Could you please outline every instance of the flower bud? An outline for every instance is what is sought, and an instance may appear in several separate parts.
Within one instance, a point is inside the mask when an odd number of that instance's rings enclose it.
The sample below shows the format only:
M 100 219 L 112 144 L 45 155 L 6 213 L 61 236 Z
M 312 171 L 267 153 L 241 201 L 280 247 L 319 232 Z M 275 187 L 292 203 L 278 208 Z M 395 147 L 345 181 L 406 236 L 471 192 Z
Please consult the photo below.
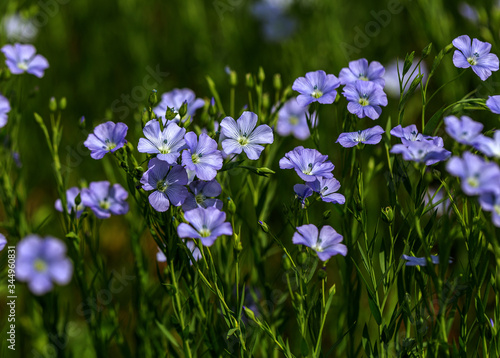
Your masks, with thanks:
M 168 107 L 165 115 L 166 120 L 170 120 L 174 119 L 177 115 L 177 113 L 175 113 L 173 108 Z
M 62 97 L 59 102 L 59 107 L 61 110 L 65 110 L 67 105 L 67 101 L 66 97 Z
M 56 97 L 51 97 L 49 103 L 49 107 L 50 111 L 55 112 L 57 109 L 57 102 L 55 98 Z
M 276 91 L 280 91 L 282 87 L 281 75 L 279 74 L 275 74 L 273 78 L 273 84 L 274 88 Z
M 265 73 L 262 67 L 259 67 L 258 74 L 258 79 L 261 83 L 264 82 L 265 78 Z
M 228 212 L 232 215 L 234 215 L 236 211 L 236 206 L 233 200 L 229 197 L 228 198 Z
M 287 255 L 283 255 L 282 262 L 282 266 L 285 271 L 286 271 L 290 270 L 291 266 L 291 262 Z
M 86 117 L 82 116 L 79 121 L 79 127 L 82 129 L 86 128 L 85 127 L 85 118 Z
M 235 87 L 237 84 L 237 73 L 235 71 L 231 70 L 229 76 L 229 82 L 231 86 Z
M 77 206 L 81 204 L 81 196 L 79 192 L 74 201 L 75 202 L 75 206 Z
M 304 251 L 302 251 L 298 253 L 297 257 L 297 261 L 300 265 L 304 265 L 306 263 L 307 259 L 307 253 Z
M 179 110 L 179 114 L 182 119 L 186 114 L 187 112 L 187 101 L 185 100 L 181 106 Z
M 422 58 L 425 59 L 430 53 L 432 49 L 432 43 L 429 43 L 422 51 Z
M 270 106 L 270 100 L 269 95 L 268 93 L 264 93 L 262 97 L 262 106 L 264 111 L 268 111 L 267 110 Z
M 157 90 L 155 89 L 153 89 L 150 94 L 148 100 L 149 103 L 151 107 L 154 106 L 157 102 Z
M 331 210 L 326 210 L 323 214 L 323 220 L 327 220 L 331 215 Z
M 236 253 L 237 253 L 241 252 L 243 248 L 242 245 L 240 238 L 238 234 L 235 233 L 233 234 L 234 238 L 234 246 L 233 248 Z
M 253 78 L 251 74 L 249 73 L 247 73 L 245 79 L 245 84 L 248 89 L 249 89 L 253 88 L 254 84 Z
M 244 311 L 247 317 L 253 321 L 257 321 L 256 320 L 254 312 L 245 306 L 243 306 Z
M 260 220 L 259 219 L 258 223 L 261 227 L 261 229 L 262 229 L 264 233 L 268 233 L 269 231 L 268 225 L 264 222 Z
M 211 116 L 215 116 L 217 113 L 217 109 L 214 97 L 213 96 L 210 102 L 209 113 Z

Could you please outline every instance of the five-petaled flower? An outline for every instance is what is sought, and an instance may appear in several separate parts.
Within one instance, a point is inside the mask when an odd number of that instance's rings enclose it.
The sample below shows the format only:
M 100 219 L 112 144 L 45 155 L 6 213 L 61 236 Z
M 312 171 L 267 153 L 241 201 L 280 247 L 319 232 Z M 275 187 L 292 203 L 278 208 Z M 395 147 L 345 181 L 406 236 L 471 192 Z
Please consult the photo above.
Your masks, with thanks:
M 280 169 L 294 169 L 301 179 L 307 182 L 312 182 L 321 177 L 328 178 L 333 178 L 332 170 L 334 169 L 334 165 L 328 160 L 328 155 L 322 155 L 319 151 L 298 146 L 291 151 L 286 153 L 284 157 L 280 159 L 279 163 Z
M 187 132 L 184 138 L 188 149 L 183 151 L 182 156 L 182 163 L 188 170 L 195 171 L 196 175 L 199 179 L 208 181 L 214 179 L 217 174 L 217 170 L 222 168 L 223 161 L 221 153 L 217 148 L 217 142 L 204 133 L 200 133 L 199 140 L 194 132 Z
M 321 198 L 324 202 L 329 202 L 339 204 L 345 204 L 345 197 L 341 194 L 336 192 L 340 189 L 340 183 L 337 179 L 333 178 L 319 178 L 315 181 L 306 183 L 306 185 L 310 187 L 313 191 L 319 194 Z
M 330 104 L 334 102 L 337 94 L 336 88 L 340 87 L 340 82 L 338 78 L 331 74 L 327 74 L 322 69 L 314 72 L 308 72 L 304 77 L 300 77 L 295 80 L 292 87 L 293 90 L 299 92 L 300 94 L 297 98 L 297 102 L 302 106 L 306 106 L 313 102 L 318 102 L 322 104 Z
M 102 219 L 108 218 L 112 215 L 122 215 L 127 213 L 129 209 L 129 204 L 125 201 L 128 196 L 128 192 L 119 184 L 111 185 L 109 181 L 100 181 L 98 182 L 92 182 L 89 184 L 89 188 L 83 188 L 81 192 L 81 199 L 84 206 L 88 207 L 93 211 L 97 218 Z
M 291 134 L 298 139 L 302 140 L 306 139 L 311 135 L 307 121 L 308 106 L 302 106 L 297 102 L 296 98 L 293 98 L 284 103 L 283 107 L 278 112 L 278 118 L 276 130 L 280 136 L 287 136 Z M 313 113 L 313 118 L 316 118 Z
M 318 257 L 321 261 L 325 261 L 335 255 L 340 254 L 346 257 L 347 251 L 347 247 L 343 244 L 341 244 L 343 237 L 334 230 L 331 226 L 324 225 L 318 235 L 318 228 L 312 224 L 296 227 L 297 232 L 293 236 L 292 240 L 294 244 L 301 244 L 306 246 L 317 252 Z
M 377 125 L 375 127 L 355 132 L 351 132 L 345 133 L 340 134 L 336 142 L 345 148 L 348 148 L 356 146 L 359 144 L 376 144 L 380 142 L 382 138 L 382 133 L 386 132 L 381 127 Z
M 175 165 L 171 167 L 167 162 L 154 158 L 149 161 L 148 165 L 149 169 L 144 173 L 141 179 L 142 188 L 147 191 L 154 190 L 149 196 L 149 202 L 154 209 L 159 212 L 164 212 L 168 210 L 171 204 L 175 206 L 181 206 L 187 196 L 188 192 L 185 186 L 188 181 L 187 173 L 183 167 L 179 165 Z
M 475 38 L 471 41 L 470 37 L 466 35 L 463 35 L 456 38 L 452 41 L 453 45 L 459 50 L 454 51 L 453 60 L 454 65 L 459 68 L 466 68 L 471 67 L 474 72 L 484 81 L 491 76 L 491 72 L 499 70 L 499 58 L 494 54 L 490 53 L 491 48 L 491 44 L 479 40 Z
M 351 83 L 346 85 L 343 90 L 343 94 L 349 102 L 347 108 L 350 113 L 354 114 L 360 118 L 368 117 L 374 120 L 380 117 L 382 110 L 380 106 L 385 106 L 388 104 L 387 97 L 382 88 L 382 87 L 375 83 L 359 80 L 354 83 Z
M 184 218 L 190 224 L 182 223 L 177 227 L 177 231 L 180 238 L 200 239 L 202 244 L 205 246 L 211 246 L 219 236 L 233 234 L 232 226 L 229 222 L 225 222 L 226 214 L 214 207 L 210 207 L 206 208 L 197 208 L 184 213 Z
M 458 157 L 452 157 L 448 162 L 446 168 L 449 173 L 461 179 L 461 187 L 465 194 L 470 195 L 477 195 L 496 190 L 499 184 L 500 178 L 500 169 L 496 163 L 492 162 L 487 162 L 482 158 L 469 152 L 463 152 L 463 159 Z
M 256 127 L 258 116 L 253 112 L 245 111 L 236 122 L 232 117 L 227 117 L 223 119 L 220 125 L 224 138 L 221 143 L 224 151 L 227 154 L 240 154 L 243 150 L 247 155 L 250 160 L 257 160 L 264 148 L 264 147 L 259 144 L 270 144 L 274 142 L 273 131 L 269 126 L 264 124 Z
M 222 190 L 221 186 L 215 179 L 209 182 L 198 180 L 193 182 L 189 184 L 189 188 L 191 189 L 192 193 L 188 193 L 186 198 L 182 205 L 182 210 L 187 211 L 200 207 L 204 208 L 211 207 L 215 207 L 221 210 L 223 206 L 223 202 L 218 199 L 213 199 L 221 194 Z
M 157 158 L 166 162 L 169 164 L 174 164 L 180 155 L 180 151 L 185 148 L 185 143 L 184 137 L 187 129 L 179 127 L 176 123 L 172 122 L 166 125 L 162 131 L 160 127 L 160 123 L 156 120 L 151 120 L 144 127 L 143 132 L 146 138 L 140 138 L 137 149 L 140 153 L 157 154 Z
M 340 83 L 343 85 L 350 84 L 354 84 L 358 80 L 368 81 L 373 82 L 384 88 L 385 82 L 383 77 L 385 73 L 385 69 L 379 62 L 375 61 L 369 62 L 364 58 L 349 62 L 349 67 L 341 69 L 339 76 Z
M 469 116 L 463 116 L 459 119 L 455 116 L 448 116 L 444 118 L 445 128 L 446 132 L 454 139 L 458 142 L 463 144 L 472 145 L 477 137 L 480 135 L 483 128 L 483 124 L 473 121 Z
M 109 121 L 95 127 L 94 133 L 90 134 L 84 143 L 84 144 L 91 152 L 91 157 L 96 160 L 103 158 L 105 154 L 111 152 L 113 153 L 124 146 L 126 142 L 125 138 L 128 128 L 125 124 L 120 122 L 115 124 L 114 122 Z
M 1 50 L 4 54 L 6 58 L 6 63 L 9 69 L 12 74 L 21 74 L 25 72 L 32 74 L 39 78 L 43 77 L 45 71 L 49 66 L 47 59 L 41 55 L 37 55 L 35 47 L 29 44 L 23 44 L 15 43 L 17 44 L 3 46 Z
M 63 242 L 56 238 L 50 236 L 43 238 L 37 235 L 31 235 L 27 236 L 18 243 L 15 271 L 17 280 L 27 282 L 30 291 L 36 295 L 42 295 L 52 290 L 54 282 L 60 285 L 67 285 L 71 280 L 73 269 L 72 263 L 66 256 L 66 247 Z

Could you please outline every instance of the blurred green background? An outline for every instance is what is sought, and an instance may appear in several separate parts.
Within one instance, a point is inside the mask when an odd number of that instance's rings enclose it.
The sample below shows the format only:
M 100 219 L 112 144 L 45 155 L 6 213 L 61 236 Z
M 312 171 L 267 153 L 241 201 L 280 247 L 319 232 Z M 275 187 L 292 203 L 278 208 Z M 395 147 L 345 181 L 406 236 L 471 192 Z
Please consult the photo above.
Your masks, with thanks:
M 423 48 L 432 41 L 433 50 L 426 64 L 430 68 L 434 55 L 459 35 L 467 34 L 493 44 L 493 52 L 498 54 L 500 10 L 493 1 L 476 1 L 472 3 L 477 9 L 477 19 L 467 19 L 460 12 L 460 2 L 442 0 L 384 1 L 290 0 L 284 11 L 287 19 L 283 24 L 276 18 L 266 19 L 255 14 L 256 1 L 244 0 L 149 0 L 55 0 L 23 1 L 1 0 L 0 15 L 17 13 L 34 18 L 39 33 L 32 42 L 40 53 L 48 59 L 50 66 L 41 80 L 25 74 L 23 91 L 30 95 L 20 109 L 23 126 L 19 139 L 23 177 L 26 184 L 24 195 L 27 199 L 26 212 L 34 228 L 43 225 L 42 230 L 55 236 L 62 235 L 59 219 L 52 206 L 57 197 L 49 154 L 41 132 L 33 118 L 33 111 L 47 116 L 49 99 L 67 97 L 68 107 L 63 113 L 64 135 L 60 151 L 61 159 L 68 169 L 68 186 L 78 185 L 80 178 L 88 181 L 112 179 L 102 163 L 91 159 L 82 142 L 96 125 L 106 120 L 123 121 L 131 127 L 129 136 L 135 146 L 139 137 L 136 123 L 147 101 L 147 95 L 154 87 L 160 94 L 175 88 L 191 88 L 200 97 L 209 100 L 211 96 L 206 81 L 207 74 L 216 82 L 225 107 L 229 107 L 228 66 L 238 74 L 237 109 L 243 108 L 247 101 L 244 74 L 255 73 L 261 65 L 266 73 L 267 88 L 272 94 L 272 75 L 280 73 L 284 86 L 291 85 L 295 79 L 309 71 L 322 69 L 335 75 L 352 60 L 363 58 L 386 65 L 412 51 L 418 56 Z M 128 243 L 127 229 L 122 218 L 113 217 L 102 225 L 102 252 L 109 267 L 121 267 L 132 258 Z M 495 74 L 484 84 L 470 71 L 433 101 L 428 112 L 429 117 L 445 103 L 456 101 L 481 84 L 477 95 L 483 97 L 500 92 L 499 74 Z M 334 163 L 340 162 L 339 147 L 333 144 L 340 132 L 341 120 L 330 106 L 320 112 L 320 125 L 325 154 L 329 155 Z M 447 56 L 430 86 L 431 91 L 459 73 Z M 388 117 L 396 118 L 398 98 L 389 97 L 389 105 L 376 123 L 366 119 L 359 122 L 359 129 L 379 124 L 384 127 Z M 420 123 L 420 98 L 417 93 L 412 98 L 405 115 L 405 124 Z M 299 178 L 292 178 L 279 188 L 276 198 L 286 201 L 294 198 L 290 191 Z M 270 39 L 265 24 L 284 31 L 286 37 Z M 279 227 L 283 225 L 278 202 L 269 221 Z M 278 156 L 302 143 L 291 138 Z M 380 199 L 375 192 L 372 201 L 374 215 L 379 215 Z M 154 243 L 150 240 L 144 243 L 152 252 L 151 267 L 154 271 Z M 8 43 L 4 29 L 0 33 L 0 43 Z M 77 125 L 83 115 L 86 119 L 85 130 Z M 336 168 L 334 174 L 340 181 L 341 168 Z M 291 178 L 291 173 L 281 173 L 281 178 Z M 160 73 L 155 80 L 150 72 Z

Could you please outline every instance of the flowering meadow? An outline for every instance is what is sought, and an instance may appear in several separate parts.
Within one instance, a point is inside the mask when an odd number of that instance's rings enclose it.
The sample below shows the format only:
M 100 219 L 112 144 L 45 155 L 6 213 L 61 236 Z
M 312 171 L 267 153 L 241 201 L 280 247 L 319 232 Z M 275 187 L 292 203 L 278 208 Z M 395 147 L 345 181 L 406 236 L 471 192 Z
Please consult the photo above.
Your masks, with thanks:
M 328 0 L 102 1 L 50 0 L 37 2 L 8 0 L 0 5 L 0 357 L 500 357 L 500 4 L 444 1 L 339 2 Z

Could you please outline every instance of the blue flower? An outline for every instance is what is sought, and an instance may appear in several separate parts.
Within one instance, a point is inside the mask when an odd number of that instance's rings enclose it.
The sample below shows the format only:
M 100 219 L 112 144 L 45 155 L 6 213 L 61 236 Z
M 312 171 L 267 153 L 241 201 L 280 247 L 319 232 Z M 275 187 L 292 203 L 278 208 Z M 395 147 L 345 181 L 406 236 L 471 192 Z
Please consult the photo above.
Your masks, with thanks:
M 480 197 L 479 201 L 483 210 L 487 211 L 492 212 L 492 216 L 493 222 L 495 226 L 500 227 L 500 185 L 497 181 L 497 185 L 496 189 L 492 189 L 491 191 L 485 191 Z
M 225 222 L 226 214 L 214 207 L 210 207 L 206 208 L 197 208 L 184 213 L 184 218 L 190 224 L 182 223 L 177 227 L 177 232 L 180 238 L 200 239 L 202 244 L 205 246 L 211 246 L 219 236 L 233 234 L 232 226 L 229 222 Z
M 81 194 L 81 199 L 84 206 L 88 207 L 93 211 L 97 218 L 102 219 L 108 218 L 112 215 L 122 215 L 127 213 L 129 209 L 129 204 L 125 201 L 128 196 L 128 192 L 119 184 L 114 184 L 112 187 L 109 181 L 102 181 L 98 182 L 92 182 L 89 184 L 89 188 L 82 189 Z
M 28 43 L 32 41 L 36 36 L 38 32 L 38 28 L 32 20 L 19 15 L 20 14 L 14 14 L 4 17 L 1 21 L 5 31 L 6 36 L 9 42 L 14 41 L 18 41 Z
M 320 70 L 313 72 L 308 72 L 304 77 L 300 77 L 295 80 L 292 87 L 293 90 L 299 92 L 300 94 L 297 98 L 297 102 L 302 106 L 306 106 L 313 102 L 318 102 L 322 104 L 330 104 L 334 102 L 337 94 L 336 88 L 340 87 L 340 82 L 337 77 L 331 74 L 326 75 L 325 71 Z
M 500 169 L 496 163 L 491 162 L 487 162 L 482 158 L 469 152 L 463 152 L 463 159 L 458 157 L 452 157 L 448 162 L 446 168 L 449 173 L 461 179 L 461 187 L 465 194 L 470 195 L 479 195 L 491 191 L 495 191 L 500 180 Z
M 425 139 L 426 137 L 418 132 L 417 126 L 413 124 L 404 128 L 400 125 L 397 126 L 393 128 L 390 132 L 391 135 L 399 138 L 403 138 L 407 140 L 408 141 L 421 141 Z
M 182 206 L 182 210 L 187 211 L 200 207 L 204 208 L 211 207 L 215 207 L 221 211 L 223 205 L 222 201 L 217 199 L 212 198 L 217 197 L 222 193 L 222 189 L 219 183 L 215 180 L 207 182 L 198 180 L 193 182 L 189 184 L 189 188 L 191 189 L 192 193 L 188 193 L 186 198 Z
M 493 138 L 487 137 L 483 135 L 478 135 L 475 139 L 473 143 L 474 148 L 478 150 L 487 156 L 490 157 L 500 158 L 500 130 L 495 130 Z
M 195 171 L 196 175 L 199 179 L 208 181 L 214 179 L 217 174 L 217 170 L 222 168 L 223 161 L 221 153 L 217 148 L 217 142 L 204 133 L 200 134 L 199 140 L 194 132 L 188 132 L 184 138 L 188 148 L 182 154 L 182 163 L 188 170 Z
M 278 119 L 276 129 L 279 135 L 286 136 L 293 134 L 295 138 L 302 140 L 307 139 L 310 135 L 306 116 L 308 112 L 308 106 L 302 106 L 297 102 L 296 98 L 292 98 L 285 103 L 278 113 Z
M 3 96 L 0 93 L 0 128 L 4 127 L 7 123 L 8 117 L 7 113 L 11 110 L 10 104 L 7 98 Z
M 494 54 L 490 54 L 491 46 L 489 43 L 480 41 L 475 38 L 471 41 L 470 37 L 466 35 L 462 35 L 452 41 L 453 45 L 459 50 L 454 51 L 453 60 L 454 65 L 459 68 L 466 68 L 471 67 L 474 72 L 484 81 L 491 76 L 492 71 L 497 71 L 499 68 L 499 58 Z
M 103 158 L 105 154 L 111 152 L 113 153 L 125 145 L 126 141 L 125 138 L 128 128 L 124 123 L 116 123 L 109 121 L 95 127 L 94 133 L 89 135 L 84 144 L 91 152 L 91 157 L 96 160 Z
M 343 94 L 349 102 L 347 107 L 349 112 L 361 118 L 368 117 L 374 120 L 378 118 L 382 112 L 381 106 L 385 106 L 388 104 L 387 97 L 382 88 L 378 85 L 372 82 L 357 80 L 354 84 L 352 83 L 346 85 L 343 90 Z
M 7 243 L 6 237 L 4 235 L 0 233 L 0 251 L 2 251 L 6 245 Z
M 302 207 L 304 207 L 305 199 L 313 194 L 313 190 L 308 186 L 304 184 L 295 184 L 294 187 L 294 191 L 296 195 L 296 196 L 300 201 L 302 205 Z
M 319 178 L 313 182 L 308 182 L 306 185 L 310 187 L 313 191 L 319 194 L 321 198 L 324 202 L 329 202 L 337 204 L 345 204 L 345 198 L 343 194 L 336 193 L 340 188 L 340 183 L 337 179 L 333 178 L 325 179 L 327 178 Z
M 296 228 L 297 232 L 293 235 L 292 242 L 295 244 L 301 244 L 306 246 L 317 252 L 318 257 L 322 261 L 326 261 L 333 256 L 339 254 L 346 256 L 347 252 L 347 247 L 339 242 L 343 241 L 343 237 L 335 231 L 332 227 L 327 225 L 323 226 L 318 236 L 318 229 L 315 225 L 307 224 Z
M 56 238 L 48 236 L 43 238 L 37 235 L 28 235 L 18 243 L 16 249 L 17 253 L 15 269 L 16 279 L 20 281 L 27 282 L 30 291 L 36 295 L 42 295 L 52 290 L 55 283 L 62 285 L 68 284 L 71 280 L 73 272 L 73 266 L 71 261 L 66 257 L 66 247 L 63 242 Z
M 356 132 L 352 132 L 344 133 L 340 134 L 336 142 L 345 148 L 348 148 L 356 146 L 361 143 L 364 144 L 376 144 L 380 142 L 382 138 L 382 133 L 386 132 L 378 125 L 374 127 L 364 130 L 360 130 Z
M 398 144 L 393 146 L 390 152 L 397 154 L 402 154 L 404 160 L 408 161 L 412 161 L 420 163 L 424 163 L 428 166 L 447 159 L 450 157 L 451 153 L 442 147 L 437 145 L 430 141 L 409 141 L 402 139 L 403 144 Z
M 3 46 L 1 50 L 4 54 L 6 58 L 6 64 L 12 74 L 21 74 L 25 72 L 32 74 L 39 78 L 43 77 L 45 71 L 49 66 L 47 59 L 41 55 L 36 55 L 36 50 L 34 46 L 29 44 L 24 44 L 15 43 L 17 44 Z
M 85 208 L 85 206 L 81 202 L 77 207 L 75 201 L 76 197 L 80 194 L 80 189 L 77 187 L 70 187 L 66 192 L 66 196 L 68 213 L 71 213 L 72 210 L 74 210 L 76 214 L 76 218 L 80 218 L 81 215 Z M 55 203 L 55 207 L 59 212 L 63 211 L 61 199 L 57 199 Z
M 370 63 L 364 58 L 358 60 L 349 62 L 349 68 L 344 68 L 340 71 L 339 78 L 341 85 L 354 84 L 358 80 L 369 81 L 379 85 L 379 86 L 384 87 L 385 81 L 383 78 L 385 71 L 384 67 L 378 62 L 374 61 Z
M 491 112 L 496 114 L 500 114 L 500 95 L 495 95 L 497 96 L 489 96 L 488 100 L 486 102 L 487 107 L 491 110 Z
M 160 123 L 156 120 L 150 120 L 143 129 L 143 132 L 146 138 L 139 138 L 138 151 L 142 153 L 157 154 L 157 158 L 166 162 L 169 164 L 175 164 L 180 155 L 180 151 L 184 149 L 186 143 L 184 137 L 187 129 L 179 127 L 176 123 L 170 122 L 161 132 Z
M 187 104 L 187 112 L 184 118 L 195 115 L 196 110 L 204 106 L 205 103 L 203 99 L 197 98 L 194 92 L 189 89 L 185 88 L 183 89 L 173 89 L 172 91 L 162 94 L 161 101 L 153 110 L 158 117 L 162 117 L 163 124 L 165 125 L 166 123 L 165 115 L 168 108 L 172 108 L 177 115 L 174 121 L 178 123 L 181 119 L 178 113 L 180 109 L 184 102 L 188 103 Z
M 154 158 L 148 162 L 148 169 L 143 175 L 140 181 L 144 190 L 149 191 L 153 191 L 149 196 L 149 202 L 154 209 L 159 212 L 164 212 L 169 209 L 170 203 L 176 206 L 181 206 L 187 196 L 188 192 L 185 186 L 188 180 L 186 171 L 181 165 L 175 165 L 171 167 L 167 162 Z
M 256 128 L 255 127 L 257 123 L 257 116 L 254 112 L 245 111 L 236 122 L 232 117 L 227 117 L 223 119 L 220 125 L 224 139 L 221 144 L 225 153 L 228 154 L 240 154 L 243 150 L 247 155 L 250 160 L 257 160 L 264 148 L 264 147 L 258 144 L 271 144 L 274 140 L 272 129 L 267 125 L 261 125 Z
M 404 264 L 407 266 L 425 266 L 427 265 L 427 261 L 425 257 L 417 257 L 405 255 L 402 255 L 402 259 L 408 261 Z M 436 255 L 431 255 L 430 258 L 432 263 L 435 264 L 439 264 L 439 257 Z
M 454 139 L 458 142 L 463 144 L 472 145 L 477 136 L 480 135 L 483 128 L 483 124 L 473 121 L 469 116 L 463 116 L 459 119 L 455 116 L 449 116 L 444 118 L 445 128 L 446 132 Z
M 306 149 L 302 146 L 298 146 L 291 151 L 286 153 L 284 157 L 280 159 L 279 165 L 281 169 L 294 169 L 301 179 L 307 182 L 312 182 L 319 178 L 333 178 L 332 170 L 334 169 L 334 165 L 329 161 L 327 155 L 323 155 L 318 151 L 314 149 Z

